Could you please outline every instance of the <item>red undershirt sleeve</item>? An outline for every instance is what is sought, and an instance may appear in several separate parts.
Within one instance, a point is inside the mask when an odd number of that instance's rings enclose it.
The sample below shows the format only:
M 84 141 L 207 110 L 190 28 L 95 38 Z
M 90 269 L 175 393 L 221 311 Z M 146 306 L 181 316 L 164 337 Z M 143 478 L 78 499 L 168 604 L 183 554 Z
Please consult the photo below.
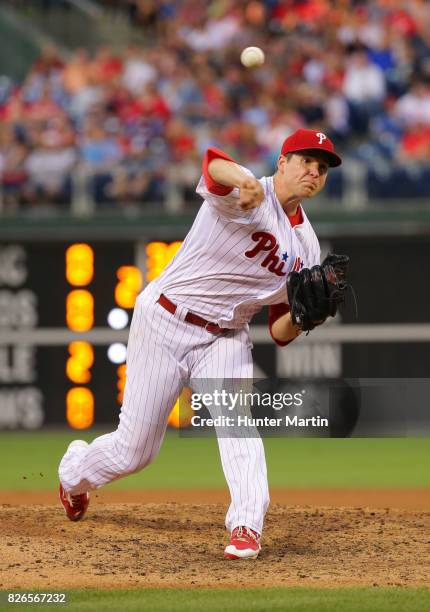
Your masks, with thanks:
M 292 227 L 302 224 L 304 220 L 302 211 L 301 206 L 299 206 L 295 215 L 288 216 L 290 222 Z
M 226 186 L 216 182 L 209 173 L 208 166 L 211 161 L 218 158 L 237 163 L 235 160 L 221 150 L 215 147 L 210 147 L 206 152 L 202 164 L 202 171 L 205 181 L 207 187 L 210 192 L 216 195 L 224 196 L 227 195 L 233 191 L 233 187 Z
M 287 346 L 293 339 L 284 342 L 278 340 L 273 336 L 272 329 L 273 324 L 282 316 L 290 311 L 289 305 L 284 303 L 279 303 L 281 304 L 277 304 L 269 306 L 269 331 L 272 338 L 277 345 L 283 347 Z

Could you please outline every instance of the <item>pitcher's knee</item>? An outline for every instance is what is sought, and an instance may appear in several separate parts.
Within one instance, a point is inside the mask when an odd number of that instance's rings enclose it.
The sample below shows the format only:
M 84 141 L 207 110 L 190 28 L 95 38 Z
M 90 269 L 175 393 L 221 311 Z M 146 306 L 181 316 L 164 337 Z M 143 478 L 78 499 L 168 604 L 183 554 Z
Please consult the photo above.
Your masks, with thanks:
M 154 449 L 144 446 L 143 448 L 139 445 L 129 445 L 121 444 L 117 446 L 118 454 L 117 460 L 121 475 L 125 475 L 134 473 L 143 469 L 147 466 L 154 460 L 158 453 L 158 448 Z

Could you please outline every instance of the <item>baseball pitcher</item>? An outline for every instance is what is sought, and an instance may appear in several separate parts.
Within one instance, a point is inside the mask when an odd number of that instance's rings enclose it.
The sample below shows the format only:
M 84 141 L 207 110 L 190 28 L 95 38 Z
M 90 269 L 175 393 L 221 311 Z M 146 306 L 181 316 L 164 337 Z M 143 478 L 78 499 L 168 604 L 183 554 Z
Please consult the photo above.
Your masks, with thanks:
M 195 220 L 178 253 L 158 278 L 149 284 L 137 298 L 130 330 L 127 352 L 127 379 L 118 430 L 97 438 L 90 444 L 79 440 L 71 443 L 59 465 L 60 498 L 69 519 L 78 520 L 84 516 L 89 503 L 89 491 L 144 468 L 156 457 L 164 437 L 169 413 L 183 387 L 195 380 L 252 379 L 253 369 L 249 324 L 254 314 L 268 305 L 270 333 L 277 344 L 284 347 L 301 333 L 312 329 L 334 315 L 343 298 L 348 257 L 332 255 L 321 263 L 319 242 L 302 206 L 304 200 L 315 196 L 324 188 L 329 168 L 342 164 L 330 139 L 321 131 L 300 129 L 284 141 L 274 175 L 259 179 L 222 151 L 211 147 L 204 156 L 202 176 L 196 190 L 204 200 Z M 270 503 L 264 449 L 261 437 L 220 437 L 218 442 L 222 466 L 232 498 L 226 517 L 226 526 L 231 535 L 224 554 L 229 559 L 256 558 L 260 551 L 264 517 Z

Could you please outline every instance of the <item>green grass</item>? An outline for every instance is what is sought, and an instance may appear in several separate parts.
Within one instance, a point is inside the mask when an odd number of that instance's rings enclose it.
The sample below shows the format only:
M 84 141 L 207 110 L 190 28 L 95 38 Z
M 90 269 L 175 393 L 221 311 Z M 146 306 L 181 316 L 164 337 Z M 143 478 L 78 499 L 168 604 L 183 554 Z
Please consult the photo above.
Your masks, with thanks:
M 273 438 L 264 440 L 271 487 L 430 487 L 430 438 L 374 439 L 289 439 Z M 143 471 L 109 485 L 113 489 L 168 488 L 173 489 L 186 488 L 225 487 L 215 439 L 183 438 L 171 431 L 166 437 L 160 453 L 155 462 Z M 43 490 L 55 488 L 57 481 L 57 465 L 69 442 L 78 436 L 90 441 L 100 432 L 52 432 L 45 431 L 34 433 L 0 433 L 0 485 L 3 490 Z
M 240 589 L 181 589 L 111 590 L 98 591 L 94 590 L 82 590 L 68 591 L 68 603 L 65 608 L 71 612 L 105 610 L 111 612 L 122 611 L 180 612 L 213 612 L 217 611 L 252 612 L 282 611 L 311 612 L 428 612 L 430 605 L 430 589 L 422 588 L 349 588 L 340 589 L 298 588 L 276 588 L 254 589 L 244 588 Z M 33 606 L 37 610 L 52 610 L 53 606 L 39 606 Z M 54 606 L 57 609 L 63 606 Z

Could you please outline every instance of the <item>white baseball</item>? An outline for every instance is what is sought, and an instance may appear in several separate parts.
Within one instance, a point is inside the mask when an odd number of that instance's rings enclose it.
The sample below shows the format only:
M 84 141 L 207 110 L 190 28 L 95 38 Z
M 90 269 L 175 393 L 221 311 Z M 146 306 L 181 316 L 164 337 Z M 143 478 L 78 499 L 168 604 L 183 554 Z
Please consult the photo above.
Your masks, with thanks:
M 264 64 L 265 57 L 264 53 L 262 49 L 258 47 L 252 46 L 253 47 L 248 47 L 243 50 L 240 57 L 241 62 L 246 68 L 258 67 Z

